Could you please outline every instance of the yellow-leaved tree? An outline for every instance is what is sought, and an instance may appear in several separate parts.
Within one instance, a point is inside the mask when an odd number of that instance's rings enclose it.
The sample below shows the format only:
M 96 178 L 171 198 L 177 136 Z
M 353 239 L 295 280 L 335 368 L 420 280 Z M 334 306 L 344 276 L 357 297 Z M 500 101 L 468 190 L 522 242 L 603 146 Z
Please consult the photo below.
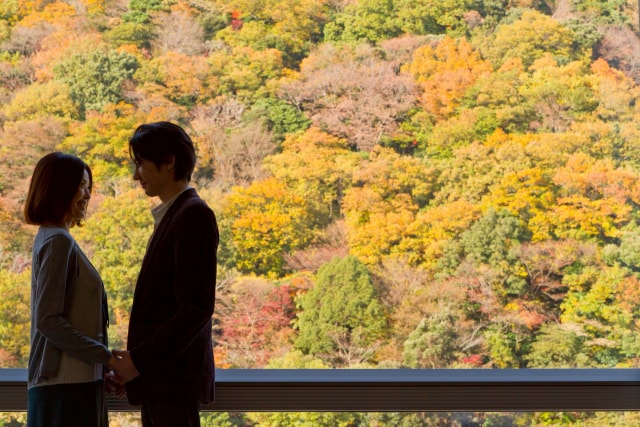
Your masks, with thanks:
M 315 240 L 318 229 L 318 219 L 309 208 L 309 204 L 306 199 L 290 191 L 285 184 L 274 178 L 269 178 L 254 182 L 247 188 L 237 187 L 225 197 L 220 215 L 221 243 L 219 254 L 221 263 L 245 273 L 253 273 L 262 275 L 279 277 L 285 273 L 284 255 L 305 247 Z

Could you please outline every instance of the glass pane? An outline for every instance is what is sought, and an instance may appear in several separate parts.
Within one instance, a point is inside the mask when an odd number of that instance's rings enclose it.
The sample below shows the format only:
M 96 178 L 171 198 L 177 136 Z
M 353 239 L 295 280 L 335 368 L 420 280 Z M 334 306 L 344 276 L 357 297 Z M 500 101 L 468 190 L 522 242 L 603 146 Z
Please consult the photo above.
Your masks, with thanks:
M 57 9 L 52 2 L 2 2 L 0 13 L 0 367 L 26 367 L 29 356 L 31 253 L 35 227 L 24 224 L 23 207 L 33 167 L 43 153 L 55 150 L 78 154 L 93 168 L 94 192 L 86 224 L 71 231 L 104 280 L 110 303 L 110 346 L 126 348 L 128 320 L 138 271 L 153 227 L 149 200 L 132 179 L 127 140 L 139 123 L 168 119 L 184 124 L 198 146 L 198 162 L 190 182 L 217 213 L 221 233 L 214 335 L 218 368 L 624 368 L 640 366 L 640 193 L 638 3 L 629 1 L 326 1 L 198 2 L 198 7 L 169 7 L 172 1 L 69 1 Z

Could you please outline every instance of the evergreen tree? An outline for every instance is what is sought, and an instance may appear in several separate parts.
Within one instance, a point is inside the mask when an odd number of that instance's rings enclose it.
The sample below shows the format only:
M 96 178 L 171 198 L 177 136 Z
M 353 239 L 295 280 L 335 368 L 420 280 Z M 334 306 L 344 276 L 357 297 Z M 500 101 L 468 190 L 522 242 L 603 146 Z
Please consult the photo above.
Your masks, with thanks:
M 123 100 L 122 87 L 123 82 L 131 77 L 138 66 L 136 58 L 129 54 L 110 51 L 97 50 L 89 54 L 76 54 L 58 64 L 54 68 L 55 79 L 68 85 L 71 98 L 77 105 L 82 114 L 89 110 L 102 111 L 107 104 L 114 104 Z
M 332 362 L 333 366 L 340 365 L 345 366 L 374 361 L 375 351 L 385 334 L 387 327 L 386 315 L 374 288 L 371 275 L 366 266 L 352 255 L 341 259 L 337 258 L 319 268 L 316 285 L 300 299 L 300 305 L 302 310 L 299 314 L 298 323 L 299 335 L 295 346 L 305 353 L 310 353 Z

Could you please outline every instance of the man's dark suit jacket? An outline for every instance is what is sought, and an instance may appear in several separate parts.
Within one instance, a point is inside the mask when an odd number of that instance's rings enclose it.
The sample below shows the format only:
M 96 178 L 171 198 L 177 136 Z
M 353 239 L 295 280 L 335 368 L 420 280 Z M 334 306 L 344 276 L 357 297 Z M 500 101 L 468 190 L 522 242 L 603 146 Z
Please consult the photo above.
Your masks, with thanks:
M 214 366 L 212 342 L 212 316 L 214 312 L 217 251 L 219 240 L 218 229 L 214 213 L 193 189 L 188 189 L 178 196 L 157 227 L 147 249 L 137 281 L 130 318 L 127 347 L 140 376 L 126 384 L 128 400 L 132 404 L 139 404 L 146 401 L 179 398 L 195 399 L 200 402 L 212 402 L 214 398 Z

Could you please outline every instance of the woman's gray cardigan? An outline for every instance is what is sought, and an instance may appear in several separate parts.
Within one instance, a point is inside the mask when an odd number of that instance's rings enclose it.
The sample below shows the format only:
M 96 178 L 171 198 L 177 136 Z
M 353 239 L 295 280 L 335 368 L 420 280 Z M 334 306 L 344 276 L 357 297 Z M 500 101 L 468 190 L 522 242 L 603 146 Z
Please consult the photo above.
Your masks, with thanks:
M 28 388 L 37 385 L 41 380 L 57 375 L 63 352 L 85 362 L 107 364 L 112 356 L 107 344 L 106 328 L 108 323 L 106 297 L 103 286 L 101 306 L 95 308 L 102 311 L 102 316 L 97 315 L 90 305 L 90 301 L 80 301 L 74 297 L 74 290 L 81 286 L 80 263 L 88 264 L 93 269 L 69 232 L 63 228 L 43 226 L 39 229 L 34 241 L 32 257 L 31 312 L 31 346 L 28 370 Z M 74 325 L 68 320 L 73 317 L 82 321 Z M 87 330 L 82 333 L 78 328 Z

